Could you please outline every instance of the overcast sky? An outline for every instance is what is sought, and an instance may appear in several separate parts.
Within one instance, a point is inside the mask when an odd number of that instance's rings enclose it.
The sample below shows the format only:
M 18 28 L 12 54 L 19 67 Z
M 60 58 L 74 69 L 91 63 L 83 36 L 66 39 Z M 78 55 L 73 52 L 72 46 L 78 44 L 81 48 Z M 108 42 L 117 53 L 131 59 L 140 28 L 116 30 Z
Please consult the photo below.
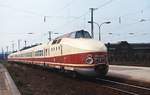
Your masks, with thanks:
M 89 8 L 99 8 L 94 11 L 94 22 L 101 24 L 106 21 L 111 21 L 111 24 L 106 25 L 102 24 L 101 31 L 102 41 L 106 43 L 111 42 L 116 42 L 120 41 L 125 40 L 129 42 L 148 43 L 150 42 L 150 0 L 0 0 L 0 47 L 6 48 L 6 46 L 9 46 L 9 49 L 12 50 L 12 43 L 14 43 L 17 50 L 17 39 L 21 40 L 21 46 L 24 47 L 24 40 L 27 40 L 27 44 L 30 45 L 36 43 L 43 42 L 47 42 L 48 35 L 48 31 L 53 31 L 53 33 L 60 33 L 58 34 L 53 34 L 53 38 L 54 38 L 65 33 L 83 29 L 90 32 L 90 24 L 86 22 L 90 21 L 90 12 Z M 94 36 L 98 41 L 98 26 L 94 23 Z M 46 20 L 44 23 L 44 16 L 46 16 Z M 118 21 L 120 16 L 120 22 Z M 32 33 L 34 34 L 27 34 Z

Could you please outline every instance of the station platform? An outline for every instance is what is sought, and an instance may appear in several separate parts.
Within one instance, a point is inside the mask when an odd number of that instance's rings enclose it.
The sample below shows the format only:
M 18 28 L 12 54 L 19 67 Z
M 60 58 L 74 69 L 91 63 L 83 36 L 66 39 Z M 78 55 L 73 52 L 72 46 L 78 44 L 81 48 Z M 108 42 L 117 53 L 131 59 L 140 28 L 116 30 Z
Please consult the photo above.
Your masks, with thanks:
M 150 67 L 144 67 L 130 66 L 124 66 L 114 65 L 110 65 L 109 67 L 109 71 L 107 75 L 108 76 L 120 78 L 125 79 L 138 81 L 150 83 Z
M 0 62 L 0 95 L 21 95 L 15 84 L 7 70 Z

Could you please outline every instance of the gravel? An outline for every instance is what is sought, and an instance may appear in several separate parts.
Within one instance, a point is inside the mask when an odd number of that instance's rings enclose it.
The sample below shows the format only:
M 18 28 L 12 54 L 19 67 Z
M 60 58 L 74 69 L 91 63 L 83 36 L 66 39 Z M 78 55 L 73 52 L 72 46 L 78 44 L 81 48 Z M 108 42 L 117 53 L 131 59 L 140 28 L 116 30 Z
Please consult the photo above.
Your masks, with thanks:
M 88 81 L 84 78 L 85 79 L 79 78 L 72 78 L 67 76 L 69 75 L 58 73 L 58 72 L 47 69 L 45 69 L 41 67 L 34 66 L 22 64 L 10 63 L 8 63 L 5 65 L 10 73 L 16 84 L 22 94 L 23 95 L 124 95 L 116 91 L 114 91 L 108 88 L 104 87 L 103 83 L 101 84 L 97 84 L 93 82 Z

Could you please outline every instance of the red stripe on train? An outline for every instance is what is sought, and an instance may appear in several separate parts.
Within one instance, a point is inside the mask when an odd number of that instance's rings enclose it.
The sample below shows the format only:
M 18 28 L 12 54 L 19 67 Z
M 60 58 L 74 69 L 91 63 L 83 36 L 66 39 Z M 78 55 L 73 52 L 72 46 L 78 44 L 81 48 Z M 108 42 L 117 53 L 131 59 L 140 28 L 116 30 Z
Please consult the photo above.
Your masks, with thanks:
M 107 56 L 107 52 L 91 52 L 87 53 L 81 53 L 75 54 L 65 55 L 53 57 L 49 57 L 47 56 L 45 57 L 41 56 L 43 57 L 33 58 L 10 58 L 7 60 L 11 61 L 15 60 L 28 61 L 32 61 L 35 62 L 33 61 L 45 62 L 49 62 L 60 63 L 64 63 L 69 64 L 67 63 L 72 64 L 84 64 L 85 62 L 85 58 L 86 60 L 87 56 L 93 56 L 91 57 L 100 56 Z

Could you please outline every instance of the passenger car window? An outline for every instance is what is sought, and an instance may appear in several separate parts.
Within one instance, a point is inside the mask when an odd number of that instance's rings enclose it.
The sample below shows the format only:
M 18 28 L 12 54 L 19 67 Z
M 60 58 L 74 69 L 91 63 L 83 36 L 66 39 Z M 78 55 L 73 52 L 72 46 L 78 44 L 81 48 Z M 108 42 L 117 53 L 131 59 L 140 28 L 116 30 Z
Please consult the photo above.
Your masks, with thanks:
M 57 40 L 53 40 L 52 45 L 55 44 L 56 44 Z
M 61 41 L 61 39 L 58 39 L 57 42 L 58 45 Z

